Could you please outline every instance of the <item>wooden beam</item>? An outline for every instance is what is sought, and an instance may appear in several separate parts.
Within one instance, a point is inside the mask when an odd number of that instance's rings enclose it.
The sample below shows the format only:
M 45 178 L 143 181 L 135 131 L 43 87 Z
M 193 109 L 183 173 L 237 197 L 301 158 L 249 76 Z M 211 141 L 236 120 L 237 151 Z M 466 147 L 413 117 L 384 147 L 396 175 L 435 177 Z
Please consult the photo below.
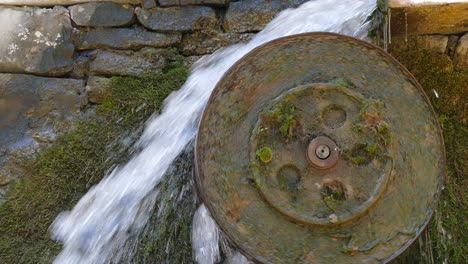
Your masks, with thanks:
M 390 5 L 391 9 L 391 26 L 393 35 L 404 34 L 408 33 L 410 35 L 435 34 L 450 34 L 466 32 L 468 31 L 468 1 L 465 1 L 461 3 L 453 3 L 422 5 L 414 5 L 395 7 Z M 390 3 L 396 4 L 398 2 L 409 2 L 406 0 L 390 0 Z
M 422 5 L 440 5 L 448 3 L 461 3 L 468 2 L 465 0 L 387 0 L 388 2 L 388 6 L 392 8 L 401 7 L 406 7 Z

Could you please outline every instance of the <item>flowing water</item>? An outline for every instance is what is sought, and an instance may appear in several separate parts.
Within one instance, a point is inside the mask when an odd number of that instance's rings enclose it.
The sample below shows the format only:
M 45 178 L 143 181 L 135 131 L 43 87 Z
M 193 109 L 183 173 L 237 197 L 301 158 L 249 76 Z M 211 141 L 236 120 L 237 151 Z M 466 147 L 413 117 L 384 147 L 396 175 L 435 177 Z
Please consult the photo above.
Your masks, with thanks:
M 144 133 L 136 145 L 143 149 L 126 164 L 115 169 L 98 184 L 90 189 L 81 199 L 71 211 L 63 212 L 57 217 L 51 228 L 53 238 L 64 243 L 63 251 L 55 258 L 54 263 L 107 263 L 111 259 L 116 262 L 115 256 L 130 237 L 140 232 L 145 225 L 151 213 L 154 200 L 157 196 L 156 186 L 173 162 L 196 135 L 200 116 L 213 88 L 226 71 L 238 60 L 254 48 L 266 42 L 284 36 L 306 32 L 321 31 L 335 32 L 364 39 L 367 35 L 366 19 L 375 8 L 375 0 L 316 0 L 305 3 L 296 9 L 289 9 L 282 12 L 248 43 L 235 45 L 217 52 L 197 62 L 191 74 L 181 89 L 167 97 L 162 113 L 148 121 Z M 217 229 L 206 208 L 202 207 L 196 212 L 192 244 L 195 248 L 194 254 L 199 263 L 212 263 L 219 258 L 218 240 L 219 236 Z M 246 262 L 242 255 L 234 252 L 232 258 L 240 259 L 239 263 Z

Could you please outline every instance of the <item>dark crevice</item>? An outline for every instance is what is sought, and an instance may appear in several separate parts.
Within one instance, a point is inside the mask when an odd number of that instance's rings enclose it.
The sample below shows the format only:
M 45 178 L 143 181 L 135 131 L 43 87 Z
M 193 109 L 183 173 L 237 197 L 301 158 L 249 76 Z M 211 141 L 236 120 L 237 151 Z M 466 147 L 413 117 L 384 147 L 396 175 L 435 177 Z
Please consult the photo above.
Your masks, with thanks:
M 227 5 L 216 8 L 215 9 L 218 21 L 219 21 L 219 29 L 224 33 L 226 33 L 226 31 L 224 27 L 224 21 L 227 11 L 229 7 L 229 2 Z

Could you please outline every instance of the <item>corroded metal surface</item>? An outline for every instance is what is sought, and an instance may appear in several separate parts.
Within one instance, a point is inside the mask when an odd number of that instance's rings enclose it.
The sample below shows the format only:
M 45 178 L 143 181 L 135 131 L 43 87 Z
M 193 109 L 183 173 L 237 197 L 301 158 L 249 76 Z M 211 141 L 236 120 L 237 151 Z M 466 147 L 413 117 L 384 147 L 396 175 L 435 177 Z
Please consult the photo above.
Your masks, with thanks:
M 338 147 L 334 141 L 328 137 L 324 136 L 319 136 L 312 139 L 307 148 L 306 153 L 307 158 L 310 165 L 320 169 L 329 169 L 335 166 L 339 159 L 339 151 L 340 151 Z
M 443 179 L 445 158 L 443 142 L 435 114 L 421 88 L 414 79 L 401 65 L 379 48 L 356 39 L 329 33 L 309 33 L 277 39 L 256 49 L 239 61 L 226 73 L 213 92 L 201 121 L 196 150 L 197 186 L 206 205 L 221 228 L 245 254 L 261 263 L 377 263 L 389 261 L 404 250 L 419 234 L 429 220 L 437 200 Z

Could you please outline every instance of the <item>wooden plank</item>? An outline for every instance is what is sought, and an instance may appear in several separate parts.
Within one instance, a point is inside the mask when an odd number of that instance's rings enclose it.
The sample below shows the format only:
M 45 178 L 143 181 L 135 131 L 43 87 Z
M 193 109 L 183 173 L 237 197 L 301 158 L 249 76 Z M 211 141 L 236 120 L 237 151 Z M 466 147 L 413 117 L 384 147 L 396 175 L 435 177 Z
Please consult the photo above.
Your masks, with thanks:
M 468 2 L 467 0 L 388 0 L 388 5 L 393 8 L 400 7 L 406 7 L 418 5 L 429 5 L 440 4 L 440 5 L 448 3 L 463 3 Z
M 415 5 L 395 8 L 391 8 L 391 26 L 393 35 L 404 34 L 408 33 L 410 35 L 433 34 L 449 34 L 460 33 L 468 31 L 468 1 L 464 1 L 463 3 L 453 3 L 424 5 Z M 401 0 L 390 0 L 393 1 L 403 1 Z

